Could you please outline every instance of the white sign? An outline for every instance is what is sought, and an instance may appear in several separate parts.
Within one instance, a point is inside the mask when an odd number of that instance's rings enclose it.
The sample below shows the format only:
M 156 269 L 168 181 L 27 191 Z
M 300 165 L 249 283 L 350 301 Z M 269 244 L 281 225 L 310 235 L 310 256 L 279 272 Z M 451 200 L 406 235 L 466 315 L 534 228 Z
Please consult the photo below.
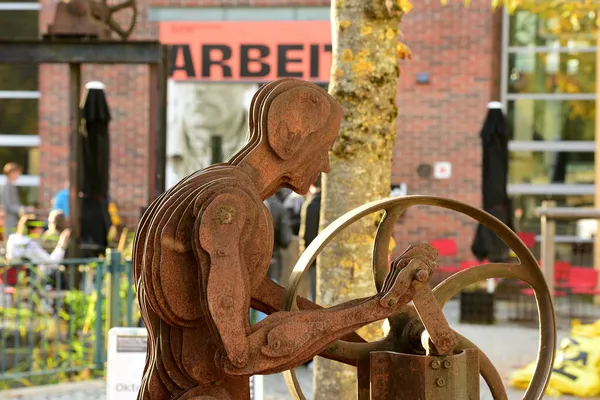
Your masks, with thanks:
M 147 347 L 147 332 L 145 328 L 127 328 L 117 327 L 110 329 L 108 336 L 107 375 L 107 400 L 137 400 L 137 399 L 146 359 Z
M 433 174 L 435 179 L 447 179 L 451 178 L 452 166 L 450 162 L 436 162 L 434 165 L 434 169 Z
M 390 193 L 390 197 L 395 197 L 406 196 L 407 194 L 407 186 L 406 182 L 398 185 L 392 185 L 392 189 Z
M 137 399 L 146 359 L 147 345 L 147 330 L 144 328 L 129 328 L 117 327 L 110 330 L 108 334 L 107 379 L 107 400 L 137 400 Z M 263 400 L 264 396 L 263 387 L 263 376 L 253 376 L 250 380 L 250 384 L 251 400 Z

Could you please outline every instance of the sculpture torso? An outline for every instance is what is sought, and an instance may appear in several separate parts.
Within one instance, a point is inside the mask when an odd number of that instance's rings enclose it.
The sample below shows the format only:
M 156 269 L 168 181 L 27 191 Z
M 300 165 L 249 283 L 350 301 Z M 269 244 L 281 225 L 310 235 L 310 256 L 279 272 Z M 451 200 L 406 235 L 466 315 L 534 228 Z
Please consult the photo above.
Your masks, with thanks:
M 253 217 L 244 227 L 244 233 L 239 243 L 231 243 L 238 248 L 252 294 L 266 276 L 271 255 L 273 232 L 271 216 L 247 174 L 239 167 L 222 164 L 195 173 L 180 182 L 153 203 L 143 218 L 138 229 L 134 252 L 135 278 L 138 282 L 140 302 L 149 314 L 154 314 L 155 332 L 160 332 L 160 340 L 163 345 L 149 357 L 157 357 L 161 384 L 172 382 L 167 389 L 174 395 L 196 385 L 193 381 L 208 384 L 223 377 L 214 361 L 215 355 L 220 347 L 218 336 L 206 319 L 209 315 L 206 291 L 211 264 L 209 254 L 203 249 L 198 233 L 203 211 L 217 195 L 241 191 L 252 199 L 256 210 L 248 210 Z M 233 211 L 223 206 L 218 216 L 225 224 Z M 186 348 L 193 349 L 203 347 L 203 351 L 186 352 Z

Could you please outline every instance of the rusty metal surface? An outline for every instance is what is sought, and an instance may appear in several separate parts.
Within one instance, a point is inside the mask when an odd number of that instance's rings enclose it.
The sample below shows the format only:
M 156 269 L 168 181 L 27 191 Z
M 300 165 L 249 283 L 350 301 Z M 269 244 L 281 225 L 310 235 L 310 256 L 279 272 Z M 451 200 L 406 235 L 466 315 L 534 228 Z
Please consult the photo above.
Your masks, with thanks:
M 134 263 L 140 308 L 148 330 L 149 348 L 139 399 L 185 399 L 197 396 L 210 396 L 220 399 L 247 399 L 249 395 L 249 375 L 280 372 L 301 364 L 319 354 L 336 339 L 361 340 L 354 332 L 363 325 L 389 317 L 413 296 L 406 281 L 390 277 L 387 290 L 374 296 L 324 310 L 304 299 L 297 301 L 300 311 L 292 313 L 278 312 L 285 289 L 266 277 L 271 256 L 273 235 L 272 219 L 263 201 L 279 187 L 289 187 L 304 194 L 320 172 L 328 172 L 328 151 L 336 138 L 342 114 L 340 108 L 328 94 L 317 86 L 303 81 L 288 79 L 266 84 L 254 97 L 251 107 L 250 138 L 249 144 L 229 161 L 197 172 L 184 179 L 153 202 L 142 218 L 135 238 Z M 249 309 L 249 305 L 273 314 L 254 326 L 249 325 Z M 415 265 L 415 273 L 421 268 L 432 267 Z
M 0 40 L 0 63 L 16 64 L 25 63 L 40 63 L 45 64 L 68 63 L 93 64 L 157 64 L 162 62 L 163 55 L 167 53 L 166 47 L 157 41 L 83 41 L 70 39 L 50 40 Z
M 379 400 L 475 400 L 479 399 L 479 363 L 477 350 L 469 349 L 456 354 L 445 356 L 430 356 L 403 354 L 392 352 L 374 352 L 370 354 L 370 366 L 371 398 Z
M 367 379 L 384 389 L 383 374 L 389 382 L 411 381 L 418 374 L 423 377 L 419 399 L 478 397 L 478 379 L 472 378 L 480 369 L 494 385 L 498 373 L 477 348 L 452 331 L 440 310 L 447 299 L 471 281 L 491 274 L 495 277 L 518 275 L 533 285 L 542 307 L 540 361 L 535 378 L 540 387 L 527 392 L 532 397 L 544 391 L 550 372 L 545 362 L 553 358 L 555 343 L 552 308 L 537 266 L 530 263 L 532 256 L 513 233 L 493 217 L 465 204 L 440 198 L 417 196 L 380 200 L 355 209 L 326 228 L 304 252 L 293 271 L 287 291 L 267 277 L 273 242 L 272 217 L 262 201 L 284 186 L 304 194 L 320 172 L 328 172 L 328 152 L 336 138 L 342 114 L 339 105 L 317 85 L 288 78 L 265 85 L 255 95 L 250 106 L 249 143 L 228 161 L 193 173 L 156 199 L 143 215 L 136 234 L 133 259 L 139 306 L 148 331 L 148 355 L 138 400 L 206 398 L 240 400 L 249 399 L 249 376 L 287 371 L 286 380 L 295 399 L 304 399 L 292 369 L 318 355 L 360 367 L 360 399 L 367 398 Z M 388 266 L 388 245 L 394 221 L 404 209 L 417 204 L 435 205 L 468 214 L 500 234 L 521 258 L 522 265 L 487 265 L 446 280 L 435 290 L 430 290 L 429 279 L 437 267 L 437 251 L 427 244 L 411 246 Z M 375 243 L 373 265 L 378 294 L 325 309 L 296 295 L 302 276 L 321 250 L 343 229 L 365 215 L 386 209 Z M 354 332 L 360 327 L 389 317 L 392 329 L 388 338 L 368 344 Z M 423 360 L 457 360 L 444 371 L 423 372 Z M 406 392 L 405 384 L 374 392 L 373 399 L 398 398 L 394 391 Z M 249 307 L 271 314 L 266 319 L 250 327 Z M 401 369 L 392 366 L 401 362 Z
M 131 34 L 135 26 L 137 19 L 137 8 L 135 0 L 126 0 L 118 4 L 113 5 L 109 5 L 107 0 L 61 0 L 56 6 L 54 19 L 52 24 L 49 24 L 46 36 L 52 38 L 74 38 L 111 39 L 113 32 L 117 34 L 121 40 L 126 40 Z M 131 14 L 127 26 L 123 27 L 119 24 L 115 18 L 115 14 L 124 10 L 131 10 Z
M 484 377 L 496 399 L 505 400 L 506 393 L 499 375 L 487 357 L 472 343 L 449 329 L 441 311 L 445 302 L 470 284 L 484 279 L 505 277 L 522 279 L 534 288 L 540 314 L 540 343 L 536 371 L 524 399 L 538 399 L 542 397 L 550 376 L 556 344 L 556 329 L 553 305 L 542 274 L 533 255 L 516 235 L 500 221 L 484 211 L 458 201 L 428 196 L 407 196 L 400 198 L 393 198 L 372 202 L 349 212 L 324 229 L 302 255 L 293 272 L 282 305 L 282 310 L 295 311 L 295 292 L 307 268 L 329 242 L 340 232 L 364 216 L 385 210 L 385 215 L 378 230 L 374 245 L 373 258 L 374 277 L 377 289 L 386 287 L 381 281 L 382 272 L 395 271 L 400 260 L 394 260 L 390 269 L 387 265 L 388 246 L 395 220 L 408 208 L 418 205 L 436 206 L 460 212 L 469 216 L 485 225 L 500 236 L 515 252 L 520 260 L 520 264 L 492 264 L 471 268 L 449 278 L 429 293 L 426 284 L 429 277 L 423 272 L 410 283 L 414 306 L 402 308 L 390 318 L 391 329 L 388 337 L 374 343 L 350 343 L 339 340 L 327 348 L 323 354 L 332 357 L 356 360 L 355 365 L 375 351 L 421 354 L 447 354 L 452 350 L 472 348 L 480 352 L 481 373 Z M 285 372 L 289 390 L 295 399 L 305 399 L 294 377 L 294 370 Z

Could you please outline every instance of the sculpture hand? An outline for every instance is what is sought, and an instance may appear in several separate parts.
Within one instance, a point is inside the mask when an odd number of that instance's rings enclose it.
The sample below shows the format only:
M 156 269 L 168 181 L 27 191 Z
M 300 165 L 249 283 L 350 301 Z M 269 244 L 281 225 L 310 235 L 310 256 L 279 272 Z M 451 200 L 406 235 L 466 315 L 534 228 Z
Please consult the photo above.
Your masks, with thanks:
M 437 267 L 437 263 L 436 259 L 438 252 L 430 244 L 420 244 L 409 247 L 403 254 L 392 261 L 390 270 L 384 282 L 381 293 L 383 296 L 380 303 L 383 307 L 387 308 L 395 306 L 401 307 L 411 300 L 415 293 L 413 285 L 413 281 L 426 282 Z

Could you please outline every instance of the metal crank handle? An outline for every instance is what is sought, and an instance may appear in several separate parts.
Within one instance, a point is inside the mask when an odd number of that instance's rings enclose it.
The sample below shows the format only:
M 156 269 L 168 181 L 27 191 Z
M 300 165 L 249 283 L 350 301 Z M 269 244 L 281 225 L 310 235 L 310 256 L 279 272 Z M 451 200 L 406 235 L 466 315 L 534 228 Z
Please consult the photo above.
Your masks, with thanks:
M 397 305 L 400 300 L 407 296 L 413 282 L 423 280 L 428 282 L 429 276 L 429 268 L 426 264 L 419 260 L 411 260 L 408 265 L 401 270 L 394 279 L 394 283 L 392 287 L 380 300 L 380 305 L 385 308 L 389 308 L 395 305 Z M 407 303 L 411 300 L 410 297 L 404 302 Z

